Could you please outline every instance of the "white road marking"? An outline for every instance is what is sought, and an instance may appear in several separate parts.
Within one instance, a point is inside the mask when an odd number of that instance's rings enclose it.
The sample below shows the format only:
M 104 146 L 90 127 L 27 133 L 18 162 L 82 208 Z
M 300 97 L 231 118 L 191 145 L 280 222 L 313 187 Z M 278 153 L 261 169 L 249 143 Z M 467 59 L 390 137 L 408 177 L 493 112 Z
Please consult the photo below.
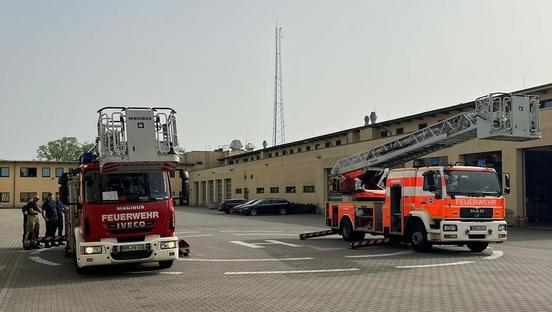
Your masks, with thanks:
M 176 234 L 190 234 L 199 233 L 199 231 L 186 231 L 182 232 L 176 232 Z
M 247 243 L 242 241 L 230 241 L 228 242 L 232 243 L 248 247 L 253 248 L 263 248 L 265 247 L 261 246 L 251 243 Z
M 49 261 L 41 258 L 42 257 L 36 256 L 32 256 L 28 258 L 33 261 L 38 263 L 47 265 L 52 266 L 57 266 L 61 265 L 61 264 L 54 262 Z
M 174 272 L 169 271 L 165 272 L 161 272 L 158 274 L 167 275 L 180 275 L 184 273 L 182 272 Z
M 305 270 L 283 271 L 261 271 L 239 272 L 225 272 L 224 275 L 248 275 L 271 274 L 290 274 L 313 273 L 320 273 L 343 272 L 358 271 L 361 269 L 357 268 L 349 268 L 345 269 L 331 269 L 309 270 Z
M 265 241 L 273 244 L 277 244 L 286 246 L 291 247 L 304 247 L 301 245 L 293 244 L 279 241 L 277 240 L 265 240 Z
M 274 231 L 252 230 L 248 230 L 244 231 L 238 230 L 224 230 L 222 231 L 218 231 L 221 233 L 279 233 L 283 231 Z
M 214 235 L 208 234 L 199 234 L 197 235 L 193 235 L 179 236 L 179 238 L 188 238 L 205 237 L 211 237 Z
M 458 262 L 447 263 L 435 264 L 419 265 L 399 266 L 395 266 L 395 268 L 403 269 L 410 268 L 420 268 L 439 267 L 448 266 L 461 265 L 474 263 L 474 261 L 460 261 Z
M 503 256 L 504 253 L 502 251 L 498 250 L 493 250 L 491 255 L 483 258 L 483 259 L 488 260 L 494 260 L 499 258 Z
M 344 256 L 347 258 L 369 258 L 382 257 L 393 256 L 397 255 L 408 254 L 412 253 L 412 251 L 401 251 L 399 252 L 392 253 L 378 254 L 360 255 Z
M 191 258 L 182 258 L 178 260 L 185 261 L 208 262 L 262 262 L 291 261 L 314 260 L 314 258 L 310 257 L 304 257 L 302 258 L 273 258 L 241 259 L 205 259 L 195 258 L 197 259 Z
M 279 233 L 234 233 L 234 235 L 239 236 L 272 236 L 276 235 L 283 236 L 297 236 L 297 234 Z

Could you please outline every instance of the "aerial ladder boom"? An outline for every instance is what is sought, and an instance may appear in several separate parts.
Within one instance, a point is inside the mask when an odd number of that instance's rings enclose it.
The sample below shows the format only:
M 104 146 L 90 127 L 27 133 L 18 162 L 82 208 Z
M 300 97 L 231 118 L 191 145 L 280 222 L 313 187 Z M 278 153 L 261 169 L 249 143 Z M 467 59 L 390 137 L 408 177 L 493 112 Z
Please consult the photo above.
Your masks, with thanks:
M 537 97 L 519 94 L 493 93 L 475 100 L 476 107 L 474 111 L 464 112 L 427 127 L 391 141 L 337 161 L 330 172 L 334 176 L 369 167 L 393 167 L 414 160 L 438 150 L 444 149 L 476 138 L 507 141 L 525 141 L 541 138 L 539 123 L 539 103 Z

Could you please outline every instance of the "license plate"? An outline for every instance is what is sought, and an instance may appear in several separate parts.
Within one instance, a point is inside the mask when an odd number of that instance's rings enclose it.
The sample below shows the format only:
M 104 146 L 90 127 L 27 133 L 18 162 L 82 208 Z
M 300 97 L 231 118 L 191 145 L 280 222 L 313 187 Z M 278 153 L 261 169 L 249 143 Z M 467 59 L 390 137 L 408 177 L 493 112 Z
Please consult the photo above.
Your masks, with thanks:
M 138 245 L 125 245 L 119 246 L 120 253 L 121 252 L 140 251 L 141 251 L 145 250 L 145 246 L 144 244 L 140 244 Z
M 485 231 L 487 230 L 487 226 L 483 225 L 472 225 L 471 227 L 470 225 L 470 230 L 473 231 Z

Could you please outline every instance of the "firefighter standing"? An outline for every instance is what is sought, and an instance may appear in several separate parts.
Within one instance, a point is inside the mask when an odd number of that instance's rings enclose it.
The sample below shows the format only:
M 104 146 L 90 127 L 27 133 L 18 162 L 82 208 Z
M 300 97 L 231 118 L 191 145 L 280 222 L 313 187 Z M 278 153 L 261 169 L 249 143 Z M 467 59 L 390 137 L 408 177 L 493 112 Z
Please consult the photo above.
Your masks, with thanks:
M 52 245 L 57 246 L 56 242 L 51 242 L 55 234 L 56 230 L 58 226 L 58 214 L 57 209 L 54 205 L 53 197 L 51 193 L 49 193 L 43 204 L 42 214 L 46 222 L 45 247 L 48 248 Z
M 60 200 L 60 195 L 56 193 L 55 201 L 51 202 L 51 205 L 56 209 L 57 213 L 58 220 L 57 227 L 58 236 L 62 236 L 63 234 L 64 222 L 64 215 L 67 211 L 67 209 Z M 60 245 L 64 245 L 63 241 L 61 240 L 57 243 Z M 55 234 L 55 230 L 54 233 L 52 234 Z
M 42 209 L 38 205 L 39 197 L 35 195 L 26 207 L 27 220 L 26 221 L 26 230 L 27 236 L 24 242 L 24 249 L 39 249 L 37 240 L 39 232 L 40 225 L 39 221 L 39 214 L 42 213 Z

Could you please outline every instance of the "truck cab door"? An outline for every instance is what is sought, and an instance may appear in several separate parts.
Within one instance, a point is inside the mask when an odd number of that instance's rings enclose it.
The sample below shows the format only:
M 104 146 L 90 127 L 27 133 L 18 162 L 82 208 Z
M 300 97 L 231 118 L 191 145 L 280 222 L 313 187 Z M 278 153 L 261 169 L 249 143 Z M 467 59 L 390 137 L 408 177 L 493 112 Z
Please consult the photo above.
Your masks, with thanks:
M 442 176 L 439 170 L 431 170 L 423 173 L 423 182 L 422 193 L 420 197 L 420 207 L 427 211 L 431 218 L 442 218 L 443 195 L 443 191 Z

